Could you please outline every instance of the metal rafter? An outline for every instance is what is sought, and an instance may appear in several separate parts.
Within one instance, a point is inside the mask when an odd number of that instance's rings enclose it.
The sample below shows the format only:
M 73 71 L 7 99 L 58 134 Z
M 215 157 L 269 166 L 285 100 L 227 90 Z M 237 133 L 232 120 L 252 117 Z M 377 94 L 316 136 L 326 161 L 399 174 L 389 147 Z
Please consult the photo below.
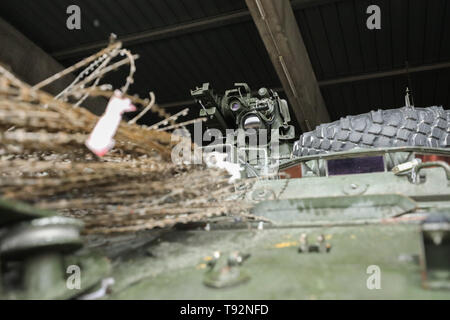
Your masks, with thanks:
M 387 71 L 370 73 L 359 75 L 349 76 L 319 81 L 318 82 L 319 87 L 323 87 L 355 82 L 362 81 L 405 75 L 408 71 L 411 74 L 429 71 L 446 69 L 450 68 L 450 62 L 442 62 L 444 63 L 439 63 L 427 65 L 411 67 L 407 70 L 406 68 L 396 69 Z M 184 106 L 196 104 L 192 98 L 187 100 L 170 102 L 159 105 L 162 107 L 167 108 Z M 280 87 L 281 88 L 273 88 L 274 91 L 279 92 L 284 92 L 284 89 Z
M 427 65 L 418 66 L 406 68 L 397 69 L 386 71 L 350 76 L 333 79 L 318 82 L 320 87 L 335 85 L 345 83 L 376 79 L 406 74 L 409 72 L 410 74 L 415 73 L 435 70 L 442 69 L 450 68 L 450 62 L 445 62 L 441 63 L 438 63 Z
M 118 38 L 126 46 L 141 44 L 172 37 L 201 31 L 218 27 L 252 20 L 249 10 L 245 9 L 216 16 L 208 17 L 180 24 L 145 31 L 133 34 L 123 35 Z M 82 56 L 100 49 L 107 45 L 109 41 L 98 41 L 90 43 L 84 44 L 76 47 L 58 51 L 51 53 L 53 57 L 61 61 L 70 58 Z M 292 5 L 296 11 L 313 6 L 316 6 L 343 0 L 293 0 Z

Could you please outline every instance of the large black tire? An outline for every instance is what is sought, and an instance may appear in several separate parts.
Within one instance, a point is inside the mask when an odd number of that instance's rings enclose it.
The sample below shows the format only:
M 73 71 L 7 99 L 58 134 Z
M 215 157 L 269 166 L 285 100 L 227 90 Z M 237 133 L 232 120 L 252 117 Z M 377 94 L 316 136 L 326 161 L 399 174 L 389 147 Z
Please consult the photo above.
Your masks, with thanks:
M 426 108 L 405 107 L 397 109 L 372 111 L 368 113 L 346 117 L 334 122 L 320 125 L 313 131 L 305 133 L 294 143 L 293 153 L 294 157 L 349 150 L 357 147 L 362 148 L 412 146 L 440 147 L 445 148 L 450 146 L 450 111 L 446 111 L 441 107 L 434 106 Z

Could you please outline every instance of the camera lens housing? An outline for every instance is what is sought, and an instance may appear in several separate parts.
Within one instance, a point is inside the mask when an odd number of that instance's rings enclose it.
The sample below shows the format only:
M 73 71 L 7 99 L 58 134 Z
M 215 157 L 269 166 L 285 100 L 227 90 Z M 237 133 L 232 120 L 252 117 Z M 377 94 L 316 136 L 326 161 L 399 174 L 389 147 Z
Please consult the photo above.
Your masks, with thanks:
M 251 113 L 247 114 L 242 117 L 241 126 L 244 130 L 253 129 L 257 130 L 261 129 L 265 129 L 265 125 L 263 120 L 262 120 L 258 114 L 254 113 Z
M 231 111 L 235 112 L 239 112 L 237 111 L 241 110 L 242 106 L 241 102 L 238 100 L 232 100 L 229 105 Z

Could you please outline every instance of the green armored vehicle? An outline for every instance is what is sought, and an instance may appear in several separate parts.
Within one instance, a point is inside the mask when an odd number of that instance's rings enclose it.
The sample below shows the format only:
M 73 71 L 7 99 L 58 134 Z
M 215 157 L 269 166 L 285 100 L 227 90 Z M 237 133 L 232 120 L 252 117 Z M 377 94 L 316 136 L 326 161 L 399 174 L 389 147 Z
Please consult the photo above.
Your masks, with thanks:
M 216 95 L 206 84 L 192 91 L 192 95 L 200 104 L 200 115 L 209 119 L 208 126 L 226 134 L 226 139 L 201 148 L 221 161 L 218 152 L 224 152 L 228 158 L 222 163 L 238 163 L 242 168 L 240 175 L 245 179 L 233 181 L 236 191 L 230 198 L 250 204 L 251 210 L 247 215 L 214 217 L 206 221 L 176 226 L 169 230 L 161 229 L 104 238 L 88 237 L 84 249 L 76 251 L 81 245 L 77 221 L 61 219 L 19 204 L 2 203 L 3 212 L 22 221 L 38 218 L 39 222 L 2 231 L 0 250 L 3 257 L 15 253 L 25 256 L 25 271 L 15 274 L 2 272 L 3 296 L 7 298 L 152 299 L 450 299 L 450 283 L 450 113 L 438 107 L 416 108 L 409 106 L 399 109 L 373 112 L 321 125 L 315 131 L 303 134 L 296 141 L 287 103 L 273 91 L 263 88 L 254 94 L 246 84 L 238 84 L 222 96 Z M 59 245 L 71 254 L 33 255 L 33 247 Z M 76 288 L 77 282 L 62 271 L 71 265 L 80 265 L 83 286 Z M 30 232 L 42 232 L 42 243 L 25 243 Z M 14 285 L 21 294 L 11 295 L 10 290 Z

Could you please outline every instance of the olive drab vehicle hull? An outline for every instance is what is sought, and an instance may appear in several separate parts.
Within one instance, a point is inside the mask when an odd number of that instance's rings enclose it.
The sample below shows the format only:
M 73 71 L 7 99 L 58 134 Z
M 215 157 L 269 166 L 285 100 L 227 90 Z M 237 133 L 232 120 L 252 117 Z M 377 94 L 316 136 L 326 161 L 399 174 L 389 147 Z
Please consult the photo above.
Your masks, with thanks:
M 75 233 L 69 231 L 81 228 L 75 221 L 51 221 L 52 214 L 21 205 L 2 202 L 3 213 L 20 222 L 22 230 L 37 231 L 29 228 L 44 228 L 54 224 L 53 245 L 63 247 L 67 253 L 58 257 L 31 255 L 32 251 L 49 243 L 35 243 L 26 250 L 18 250 L 33 266 L 33 276 L 27 276 L 26 291 L 19 294 L 3 291 L 3 297 L 12 299 L 23 298 L 78 298 L 89 297 L 117 299 L 409 299 L 450 299 L 449 265 L 450 257 L 449 215 L 450 199 L 450 173 L 447 162 L 450 156 L 449 150 L 441 149 L 404 147 L 395 149 L 356 150 L 351 152 L 319 155 L 299 158 L 285 164 L 281 169 L 287 171 L 296 167 L 302 172 L 302 178 L 255 181 L 250 190 L 238 196 L 253 204 L 252 214 L 261 218 L 256 221 L 224 216 L 201 223 L 177 226 L 170 230 L 150 230 L 127 235 L 103 237 L 89 236 L 82 252 L 72 253 L 82 245 Z M 332 175 L 333 161 L 377 158 L 382 160 L 382 168 L 376 172 Z M 69 265 L 82 265 L 82 288 L 78 290 L 66 289 L 68 276 L 54 270 L 66 270 Z M 21 234 L 17 233 L 3 237 L 1 249 L 4 255 L 13 249 L 14 241 Z M 39 280 L 46 271 L 52 275 L 46 284 Z M 308 176 L 315 162 L 320 176 Z M 415 165 L 416 178 L 412 178 L 407 168 Z M 108 288 L 101 286 L 107 279 L 113 279 Z M 29 220 L 42 222 L 26 225 Z M 321 166 L 328 167 L 321 176 Z M 425 159 L 420 164 L 413 159 Z M 22 241 L 22 248 L 26 245 L 26 237 Z M 48 295 L 41 295 L 44 287 Z
M 398 162 L 416 158 L 429 159 L 450 159 L 450 150 L 425 148 L 398 148 L 366 150 L 300 158 L 284 165 L 284 169 L 298 165 L 305 167 L 313 162 L 323 162 L 382 157 L 383 169 L 378 172 L 340 175 L 325 174 L 318 177 L 257 181 L 243 197 L 254 204 L 253 215 L 266 218 L 257 222 L 246 222 L 224 217 L 208 222 L 208 227 L 200 225 L 165 233 L 121 262 L 117 272 L 117 290 L 109 297 L 123 299 L 383 299 L 450 299 L 450 238 L 449 234 L 450 174 L 448 165 L 442 160 L 432 161 L 433 167 L 424 166 L 417 171 L 421 181 L 412 181 L 410 175 L 398 171 Z M 136 241 L 147 237 L 143 234 L 135 236 Z M 133 274 L 134 281 L 130 281 L 129 273 Z

